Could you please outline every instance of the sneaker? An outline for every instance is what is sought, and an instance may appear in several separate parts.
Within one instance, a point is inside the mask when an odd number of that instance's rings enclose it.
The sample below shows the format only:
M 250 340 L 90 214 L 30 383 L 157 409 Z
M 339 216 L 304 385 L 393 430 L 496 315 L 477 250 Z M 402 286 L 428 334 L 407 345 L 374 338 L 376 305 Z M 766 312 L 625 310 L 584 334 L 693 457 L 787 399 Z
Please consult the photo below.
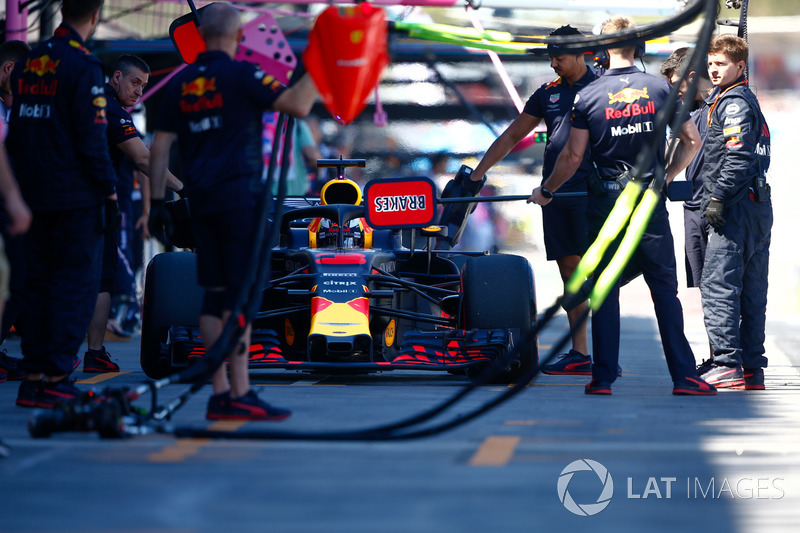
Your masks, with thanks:
M 743 370 L 744 386 L 745 390 L 765 390 L 764 375 L 763 368 L 748 368 Z
M 73 383 L 69 378 L 64 378 L 56 382 L 42 382 L 39 394 L 37 398 L 37 407 L 46 408 L 52 408 L 57 402 L 75 399 L 81 396 L 81 391 Z
M 598 395 L 612 395 L 611 384 L 609 382 L 596 379 L 592 379 L 585 387 L 585 394 Z
M 543 366 L 541 370 L 544 374 L 553 375 L 574 375 L 591 376 L 591 358 L 572 348 L 568 353 L 560 354 L 558 360 Z
M 697 375 L 700 376 L 708 371 L 714 366 L 714 362 L 712 358 L 710 358 L 705 360 L 700 364 L 696 366 Z
M 701 379 L 717 388 L 742 388 L 744 385 L 743 371 L 741 366 L 729 366 L 712 363 L 704 373 L 697 373 Z
M 16 381 L 20 381 L 24 380 L 27 374 L 25 371 L 19 368 L 20 359 L 8 356 L 6 350 L 0 350 L 0 373 L 5 373 L 8 380 Z M 0 382 L 5 380 L 0 378 Z
M 291 415 L 291 411 L 273 406 L 259 399 L 254 390 L 250 389 L 242 398 L 231 398 L 228 393 L 228 400 L 223 397 L 225 393 L 213 396 L 209 401 L 209 409 L 205 417 L 210 420 L 242 420 L 265 421 L 278 421 L 286 419 Z
M 206 419 L 216 419 L 215 415 L 225 412 L 229 408 L 230 400 L 230 390 L 225 392 L 211 396 L 208 401 Z
M 674 395 L 713 395 L 717 394 L 716 388 L 710 384 L 697 377 L 686 376 L 675 381 L 672 393 Z
M 38 399 L 40 395 L 40 390 L 42 386 L 42 380 L 29 380 L 25 379 L 20 384 L 16 401 L 16 405 L 22 407 L 38 407 Z
M 104 346 L 101 350 L 88 350 L 84 356 L 83 373 L 102 373 L 119 372 L 119 366 L 110 360 L 110 355 Z

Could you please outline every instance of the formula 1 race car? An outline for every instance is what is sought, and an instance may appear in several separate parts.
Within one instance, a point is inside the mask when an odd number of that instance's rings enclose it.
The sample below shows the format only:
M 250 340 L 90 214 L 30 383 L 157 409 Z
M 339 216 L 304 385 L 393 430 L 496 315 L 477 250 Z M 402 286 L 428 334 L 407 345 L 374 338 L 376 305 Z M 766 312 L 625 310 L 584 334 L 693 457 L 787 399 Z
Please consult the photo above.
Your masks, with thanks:
M 357 183 L 343 177 L 345 166 L 364 166 L 364 160 L 320 160 L 320 166 L 339 166 L 339 178 L 326 183 L 316 204 L 286 205 L 280 220 L 280 243 L 271 252 L 271 271 L 259 313 L 254 317 L 249 368 L 276 368 L 323 372 L 371 372 L 405 369 L 437 370 L 474 376 L 489 363 L 514 351 L 501 371 L 500 381 L 511 381 L 538 362 L 537 337 L 529 335 L 537 320 L 532 267 L 522 256 L 433 249 L 437 240 L 447 236 L 447 226 L 430 226 L 436 216 L 437 199 L 434 184 L 427 178 L 379 179 L 368 183 L 363 194 Z M 205 354 L 198 326 L 203 291 L 197 284 L 195 255 L 189 251 L 158 253 L 147 267 L 141 338 L 141 367 L 149 377 L 160 378 L 179 370 Z

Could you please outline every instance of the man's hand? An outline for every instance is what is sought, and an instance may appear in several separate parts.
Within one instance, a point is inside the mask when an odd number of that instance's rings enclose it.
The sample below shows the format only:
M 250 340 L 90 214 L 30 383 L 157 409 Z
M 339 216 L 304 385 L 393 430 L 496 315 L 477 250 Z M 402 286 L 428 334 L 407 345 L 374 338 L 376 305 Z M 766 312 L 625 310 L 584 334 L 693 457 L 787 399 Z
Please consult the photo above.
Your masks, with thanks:
M 538 187 L 533 190 L 531 195 L 526 201 L 526 203 L 535 203 L 541 206 L 547 205 L 552 199 L 552 193 L 550 198 L 546 197 L 542 192 L 542 187 Z
M 170 245 L 169 237 L 173 231 L 172 216 L 166 208 L 164 199 L 151 199 L 151 204 L 148 223 L 148 227 L 150 234 L 166 245 Z
M 5 197 L 5 208 L 10 220 L 8 231 L 9 235 L 13 236 L 23 234 L 28 231 L 32 220 L 32 213 L 18 192 Z
M 725 224 L 725 220 L 722 214 L 724 205 L 722 200 L 712 198 L 710 201 L 703 214 L 710 225 L 716 229 L 722 228 Z

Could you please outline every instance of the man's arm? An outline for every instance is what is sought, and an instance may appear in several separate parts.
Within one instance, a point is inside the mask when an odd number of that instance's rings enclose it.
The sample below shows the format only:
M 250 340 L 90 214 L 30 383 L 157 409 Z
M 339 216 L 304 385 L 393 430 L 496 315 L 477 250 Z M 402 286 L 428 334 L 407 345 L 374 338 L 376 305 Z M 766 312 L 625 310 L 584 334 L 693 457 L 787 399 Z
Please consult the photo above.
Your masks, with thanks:
M 472 180 L 477 181 L 481 180 L 487 171 L 509 154 L 514 147 L 540 123 L 542 119 L 522 112 L 492 144 L 486 152 L 474 171 L 471 176 Z
M 703 144 L 698 130 L 693 121 L 690 119 L 684 122 L 678 134 L 679 142 L 674 154 L 666 169 L 666 183 L 668 184 L 682 171 L 689 165 Z
M 297 83 L 285 89 L 274 102 L 273 109 L 297 117 L 304 117 L 309 114 L 317 96 L 317 91 L 310 76 L 306 72 Z
M 32 218 L 32 214 L 23 199 L 18 186 L 10 168 L 5 150 L 1 145 L 0 148 L 0 194 L 4 198 L 5 209 L 11 220 L 8 231 L 11 236 L 25 233 L 30 226 Z
M 117 144 L 118 148 L 131 159 L 138 170 L 149 176 L 150 166 L 150 151 L 139 137 L 134 137 Z M 183 187 L 183 183 L 168 170 L 166 172 L 166 188 L 175 191 L 180 191 Z
M 148 173 L 150 178 L 151 194 L 151 198 L 155 200 L 163 200 L 165 195 L 166 179 L 170 150 L 173 143 L 177 137 L 177 133 L 160 130 L 156 130 L 150 152 L 150 162 Z
M 585 129 L 577 128 L 573 126 L 570 131 L 570 135 L 566 145 L 560 154 L 556 162 L 552 173 L 540 187 L 535 188 L 527 202 L 534 203 L 544 206 L 550 202 L 552 198 L 546 198 L 542 193 L 542 188 L 552 193 L 558 190 L 560 186 L 572 177 L 578 169 L 583 159 L 586 148 L 589 142 L 589 130 Z

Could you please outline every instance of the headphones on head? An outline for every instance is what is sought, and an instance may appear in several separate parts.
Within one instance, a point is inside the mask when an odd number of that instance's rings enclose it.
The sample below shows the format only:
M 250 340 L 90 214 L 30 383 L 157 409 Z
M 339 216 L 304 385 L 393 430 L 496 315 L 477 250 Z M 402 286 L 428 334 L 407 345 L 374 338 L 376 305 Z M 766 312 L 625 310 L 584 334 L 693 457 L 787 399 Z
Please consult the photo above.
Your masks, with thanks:
M 595 67 L 600 68 L 607 69 L 609 62 L 609 55 L 607 49 L 603 49 L 593 55 L 593 58 Z M 634 56 L 635 59 L 643 58 L 645 54 L 645 41 L 637 41 Z

